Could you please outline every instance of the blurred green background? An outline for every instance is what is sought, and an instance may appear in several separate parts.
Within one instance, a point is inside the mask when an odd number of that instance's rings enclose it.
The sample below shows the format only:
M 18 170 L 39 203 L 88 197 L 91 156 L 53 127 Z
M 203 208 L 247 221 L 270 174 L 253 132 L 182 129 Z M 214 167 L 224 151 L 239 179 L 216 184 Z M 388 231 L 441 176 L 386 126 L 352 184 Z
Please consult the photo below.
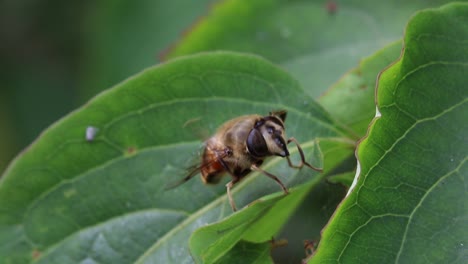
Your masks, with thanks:
M 38 136 L 42 130 L 101 91 L 114 85 L 145 68 L 160 62 L 160 56 L 172 43 L 176 42 L 187 28 L 208 11 L 213 0 L 139 1 L 112 0 L 108 1 L 7 0 L 0 3 L 0 33 L 1 37 L 0 48 L 2 86 L 0 90 L 0 175 L 12 159 Z

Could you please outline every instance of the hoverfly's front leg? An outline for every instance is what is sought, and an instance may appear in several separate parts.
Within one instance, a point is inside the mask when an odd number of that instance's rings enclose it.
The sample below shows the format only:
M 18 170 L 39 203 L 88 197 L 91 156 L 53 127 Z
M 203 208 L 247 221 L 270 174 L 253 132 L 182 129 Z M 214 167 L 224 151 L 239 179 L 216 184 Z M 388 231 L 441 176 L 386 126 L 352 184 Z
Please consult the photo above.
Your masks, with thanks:
M 292 137 L 288 139 L 287 143 L 294 142 L 296 145 L 299 152 L 301 159 L 301 163 L 300 161 L 299 165 L 293 165 L 291 161 L 289 156 L 286 157 L 288 162 L 289 166 L 293 168 L 301 168 L 305 165 L 310 168 L 316 171 L 321 172 L 323 171 L 323 169 L 315 167 L 307 162 L 305 161 L 305 157 L 302 149 L 300 146 L 300 145 L 294 137 Z
M 271 178 L 277 182 L 281 187 L 283 190 L 285 194 L 287 194 L 289 193 L 287 189 L 281 181 L 274 175 L 260 168 L 254 164 L 254 165 L 251 166 L 251 170 L 260 172 Z

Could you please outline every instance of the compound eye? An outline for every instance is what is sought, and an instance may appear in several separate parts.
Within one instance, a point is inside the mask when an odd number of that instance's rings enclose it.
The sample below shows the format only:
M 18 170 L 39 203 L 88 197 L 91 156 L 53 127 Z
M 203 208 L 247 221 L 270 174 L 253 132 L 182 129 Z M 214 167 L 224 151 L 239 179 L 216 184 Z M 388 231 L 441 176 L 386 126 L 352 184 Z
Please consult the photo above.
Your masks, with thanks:
M 255 129 L 253 129 L 249 134 L 248 138 L 247 139 L 247 148 L 248 150 L 253 156 L 258 157 L 264 157 L 270 155 L 269 152 L 266 142 L 263 136 L 259 130 Z

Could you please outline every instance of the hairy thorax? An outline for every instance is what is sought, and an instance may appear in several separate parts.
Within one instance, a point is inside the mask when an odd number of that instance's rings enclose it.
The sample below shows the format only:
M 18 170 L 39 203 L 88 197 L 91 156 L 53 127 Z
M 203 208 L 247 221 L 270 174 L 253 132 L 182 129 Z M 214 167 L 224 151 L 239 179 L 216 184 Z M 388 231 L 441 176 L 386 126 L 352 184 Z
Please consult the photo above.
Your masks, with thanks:
M 205 142 L 206 146 L 203 156 L 203 160 L 220 160 L 216 158 L 221 157 L 226 166 L 232 170 L 231 173 L 237 176 L 242 177 L 249 173 L 252 163 L 258 163 L 260 166 L 261 160 L 253 160 L 252 156 L 246 155 L 248 151 L 246 145 L 247 137 L 257 121 L 262 117 L 258 115 L 250 115 L 233 119 L 226 123 L 218 129 L 216 134 Z M 212 162 L 211 166 L 206 166 L 202 171 L 203 180 L 208 183 L 217 183 L 223 174 L 227 172 L 225 167 L 219 162 Z

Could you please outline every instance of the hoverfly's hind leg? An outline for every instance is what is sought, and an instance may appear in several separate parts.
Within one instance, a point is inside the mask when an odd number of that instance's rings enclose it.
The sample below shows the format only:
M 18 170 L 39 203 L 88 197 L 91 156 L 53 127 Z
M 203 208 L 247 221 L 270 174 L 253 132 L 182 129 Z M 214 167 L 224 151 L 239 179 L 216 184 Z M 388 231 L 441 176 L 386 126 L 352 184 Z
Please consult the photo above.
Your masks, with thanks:
M 241 179 L 237 177 L 234 177 L 230 182 L 226 184 L 228 198 L 232 209 L 234 212 L 238 210 L 237 209 L 231 193 L 231 189 L 234 185 L 236 183 Z
M 217 155 L 217 160 L 223 167 L 226 171 L 227 173 L 231 175 L 233 179 L 228 183 L 226 184 L 227 192 L 228 199 L 231 207 L 234 212 L 238 210 L 233 199 L 232 195 L 231 190 L 236 183 L 240 181 L 241 177 L 234 175 L 234 174 L 229 168 L 229 167 L 223 159 L 223 156 Z M 232 151 L 230 148 L 226 148 L 223 152 L 224 156 L 228 156 L 232 155 Z
M 289 193 L 287 189 L 284 185 L 279 179 L 279 178 L 272 174 L 260 168 L 254 164 L 254 165 L 251 166 L 251 170 L 260 172 L 264 174 L 272 179 L 278 183 L 281 187 L 285 194 L 287 194 Z
M 300 146 L 300 145 L 294 137 L 292 137 L 288 139 L 287 143 L 294 142 L 296 145 L 299 152 L 301 158 L 301 162 L 297 165 L 292 164 L 292 163 L 289 156 L 286 157 L 288 162 L 289 166 L 293 168 L 302 168 L 304 165 L 316 171 L 321 172 L 323 171 L 323 169 L 315 167 L 307 162 L 305 161 L 305 157 L 302 149 Z

